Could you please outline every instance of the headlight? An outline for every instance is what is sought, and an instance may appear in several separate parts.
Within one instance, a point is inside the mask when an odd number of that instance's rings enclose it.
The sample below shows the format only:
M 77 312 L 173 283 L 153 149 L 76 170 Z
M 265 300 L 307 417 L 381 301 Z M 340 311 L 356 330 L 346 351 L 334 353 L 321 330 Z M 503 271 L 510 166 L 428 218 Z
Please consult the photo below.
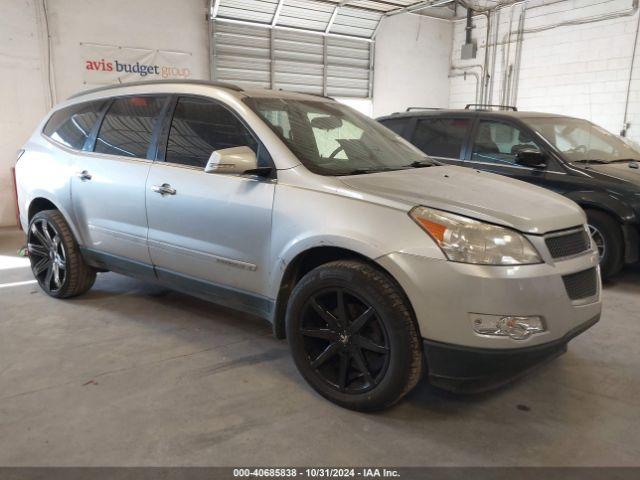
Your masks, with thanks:
M 462 216 L 434 209 L 419 206 L 412 209 L 409 214 L 413 220 L 435 240 L 449 260 L 463 263 L 493 265 L 516 265 L 541 263 L 541 259 L 536 250 L 524 236 L 515 231 Z

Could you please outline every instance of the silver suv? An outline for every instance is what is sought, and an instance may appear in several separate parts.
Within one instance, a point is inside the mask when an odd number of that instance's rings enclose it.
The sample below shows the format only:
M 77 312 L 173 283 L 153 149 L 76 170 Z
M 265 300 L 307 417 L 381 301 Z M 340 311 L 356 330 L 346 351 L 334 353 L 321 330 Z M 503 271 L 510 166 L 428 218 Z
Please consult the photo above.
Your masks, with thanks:
M 369 410 L 389 407 L 414 387 L 425 368 L 432 383 L 456 391 L 476 391 L 496 386 L 566 349 L 566 342 L 598 321 L 601 310 L 598 257 L 585 228 L 585 215 L 576 204 L 554 193 L 502 176 L 439 164 L 378 123 L 326 97 L 265 90 L 243 90 L 232 85 L 203 82 L 144 82 L 86 91 L 57 106 L 38 127 L 24 147 L 16 166 L 20 215 L 34 274 L 44 292 L 59 299 L 79 295 L 91 288 L 98 272 L 113 271 L 160 283 L 196 296 L 269 319 L 278 338 L 288 338 L 294 360 L 302 376 L 324 397 L 347 408 Z

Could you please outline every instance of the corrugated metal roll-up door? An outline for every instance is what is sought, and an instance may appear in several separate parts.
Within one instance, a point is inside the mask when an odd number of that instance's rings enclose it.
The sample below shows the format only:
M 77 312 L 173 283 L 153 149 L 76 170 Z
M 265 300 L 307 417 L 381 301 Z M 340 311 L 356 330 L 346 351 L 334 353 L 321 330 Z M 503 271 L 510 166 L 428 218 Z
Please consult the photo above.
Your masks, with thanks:
M 212 28 L 212 70 L 214 80 L 233 83 L 246 88 L 271 88 L 332 96 L 365 98 L 371 95 L 371 59 L 373 42 L 281 29 L 273 29 L 259 26 L 213 21 Z
M 213 26 L 212 59 L 213 79 L 220 81 L 233 83 L 246 88 L 271 88 L 271 42 L 269 29 L 252 26 L 220 22 L 214 22 Z
M 327 95 L 341 97 L 370 97 L 372 71 L 371 66 L 372 43 L 336 37 L 326 37 L 327 45 Z
M 323 44 L 324 36 L 284 30 L 271 30 L 274 37 L 274 88 L 323 95 L 324 48 Z

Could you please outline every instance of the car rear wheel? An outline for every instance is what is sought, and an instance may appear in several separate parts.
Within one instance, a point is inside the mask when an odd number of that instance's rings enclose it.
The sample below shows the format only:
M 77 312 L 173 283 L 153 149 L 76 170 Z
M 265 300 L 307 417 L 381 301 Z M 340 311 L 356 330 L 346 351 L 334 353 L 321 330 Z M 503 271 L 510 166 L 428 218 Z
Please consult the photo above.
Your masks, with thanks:
M 591 238 L 597 248 L 600 259 L 601 274 L 603 279 L 607 279 L 619 272 L 623 266 L 624 262 L 624 246 L 622 232 L 617 221 L 606 213 L 596 210 L 586 210 L 588 227 Z
M 66 221 L 60 212 L 56 210 L 45 210 L 37 213 L 31 220 L 27 236 L 27 248 L 33 273 L 43 291 L 54 298 L 66 298 L 76 296 L 86 292 L 91 288 L 96 278 L 96 272 L 85 263 L 80 253 L 78 245 Z
M 355 410 L 377 410 L 393 405 L 415 386 L 420 377 L 422 369 L 422 344 L 408 302 L 399 288 L 385 273 L 365 263 L 357 261 L 335 261 L 316 268 L 303 277 L 293 290 L 287 310 L 286 319 L 287 336 L 295 363 L 301 374 L 316 391 L 336 404 Z

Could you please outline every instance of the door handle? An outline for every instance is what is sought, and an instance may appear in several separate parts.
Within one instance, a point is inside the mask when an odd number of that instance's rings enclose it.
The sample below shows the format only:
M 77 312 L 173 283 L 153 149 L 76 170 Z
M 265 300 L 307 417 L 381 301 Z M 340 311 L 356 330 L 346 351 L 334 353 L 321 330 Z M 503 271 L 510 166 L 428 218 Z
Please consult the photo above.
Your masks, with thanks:
M 162 195 L 175 195 L 176 193 L 176 189 L 172 188 L 170 184 L 165 183 L 161 185 L 155 185 L 151 187 L 152 191 L 153 191 Z
M 92 179 L 92 175 L 86 170 L 84 170 L 82 171 L 77 173 L 78 178 L 83 181 L 91 180 Z

